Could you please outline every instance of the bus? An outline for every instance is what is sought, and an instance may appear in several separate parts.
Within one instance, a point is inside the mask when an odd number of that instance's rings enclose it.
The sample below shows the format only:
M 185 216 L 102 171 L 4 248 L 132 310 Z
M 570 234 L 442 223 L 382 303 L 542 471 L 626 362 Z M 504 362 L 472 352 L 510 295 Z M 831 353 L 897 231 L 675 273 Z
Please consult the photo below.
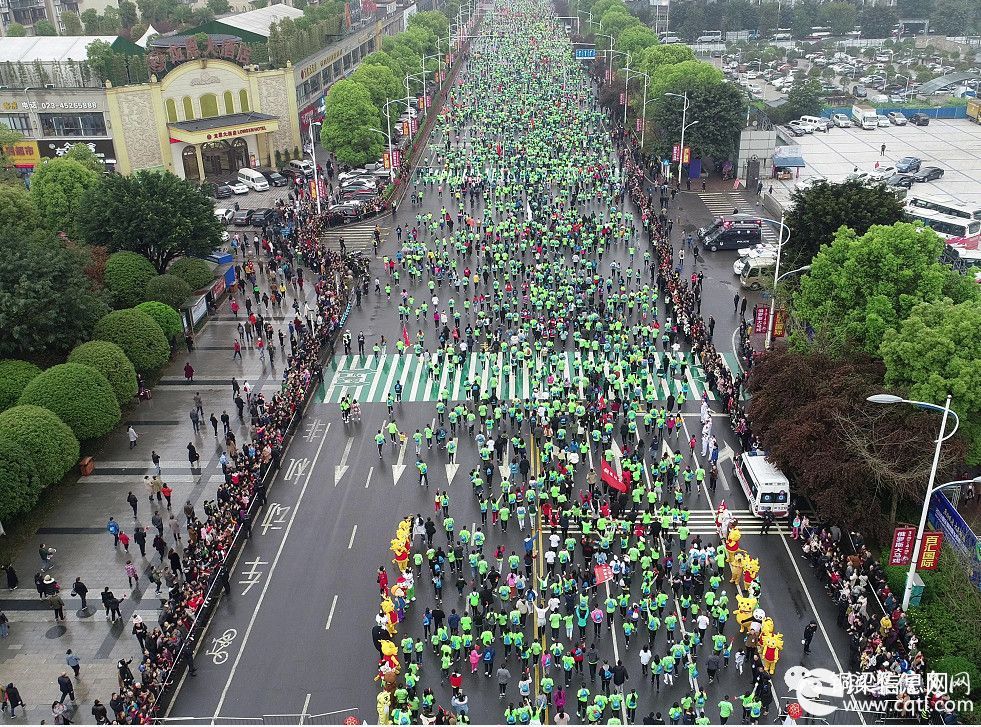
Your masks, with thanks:
M 981 234 L 981 221 L 946 215 L 939 212 L 927 209 L 921 209 L 913 210 L 907 207 L 906 212 L 907 217 L 914 222 L 919 221 L 931 228 L 944 239 L 973 237 Z
M 907 211 L 915 211 L 929 210 L 953 217 L 961 217 L 967 219 L 981 220 L 981 205 L 973 205 L 961 202 L 952 198 L 934 197 L 916 194 L 910 194 L 906 200 Z
M 831 37 L 832 34 L 830 26 L 813 26 L 809 35 L 804 38 L 805 41 L 817 41 Z
M 788 479 L 780 470 L 767 460 L 763 451 L 755 450 L 743 454 L 733 460 L 733 471 L 747 498 L 750 508 L 754 515 L 761 517 L 768 511 L 776 518 L 785 517 L 789 511 L 790 493 L 790 484 Z

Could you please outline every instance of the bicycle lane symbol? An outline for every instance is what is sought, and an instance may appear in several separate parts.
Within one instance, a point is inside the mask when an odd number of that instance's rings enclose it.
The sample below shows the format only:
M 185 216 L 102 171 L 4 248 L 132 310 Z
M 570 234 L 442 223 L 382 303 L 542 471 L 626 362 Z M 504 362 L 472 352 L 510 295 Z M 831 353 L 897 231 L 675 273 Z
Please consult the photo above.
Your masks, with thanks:
M 214 665 L 220 665 L 226 662 L 229 655 L 227 649 L 237 637 L 237 630 L 233 628 L 229 628 L 220 636 L 212 639 L 212 647 L 208 650 L 207 655 L 212 657 Z

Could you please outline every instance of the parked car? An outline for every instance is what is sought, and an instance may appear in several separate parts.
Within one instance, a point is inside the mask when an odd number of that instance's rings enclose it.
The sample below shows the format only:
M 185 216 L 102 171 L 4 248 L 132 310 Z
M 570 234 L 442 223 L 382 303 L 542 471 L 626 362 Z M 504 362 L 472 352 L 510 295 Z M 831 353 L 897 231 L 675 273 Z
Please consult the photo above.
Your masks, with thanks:
M 877 115 L 878 123 L 878 127 L 890 127 L 891 123 L 888 116 L 881 114 Z
M 895 174 L 886 180 L 886 185 L 890 187 L 908 189 L 913 185 L 914 180 L 912 175 L 904 174 Z
M 215 216 L 223 225 L 227 225 L 231 222 L 234 215 L 234 210 L 227 208 L 216 208 L 214 211 Z
M 851 120 L 849 116 L 845 114 L 841 113 L 837 113 L 832 116 L 832 121 L 835 126 L 841 128 L 847 128 L 851 126 Z
M 276 219 L 277 215 L 276 211 L 271 208 L 258 208 L 253 211 L 250 222 L 254 227 L 264 227 L 270 224 Z
M 908 119 L 911 124 L 915 126 L 929 126 L 929 117 L 925 113 L 919 112 L 911 115 Z
M 858 98 L 866 98 L 868 94 L 867 88 L 863 85 L 859 84 L 854 87 L 853 91 L 853 95 Z
M 793 120 L 786 125 L 793 131 L 795 136 L 814 133 L 815 128 L 812 124 L 798 120 Z M 799 130 L 800 134 L 797 133 Z
M 914 174 L 913 178 L 915 182 L 926 182 L 942 178 L 944 174 L 944 170 L 938 167 L 928 166 L 930 167 L 924 167 Z
M 213 196 L 217 199 L 224 199 L 232 196 L 233 192 L 230 186 L 224 182 L 218 182 L 213 187 Z
M 280 187 L 287 186 L 289 182 L 288 178 L 277 171 L 267 168 L 258 168 L 257 171 L 264 176 L 271 187 Z
M 896 162 L 896 166 L 897 172 L 904 174 L 912 173 L 917 171 L 920 169 L 922 161 L 920 158 L 913 156 L 908 156 L 902 158 Z
M 349 220 L 357 219 L 361 214 L 362 206 L 360 202 L 355 203 L 343 203 L 329 207 L 327 211 L 330 214 L 338 215 Z
M 797 137 L 804 136 L 806 133 L 804 129 L 800 126 L 798 122 L 789 122 L 786 127 L 790 132 L 793 136 Z
M 242 227 L 249 226 L 252 218 L 253 210 L 249 209 L 240 209 L 234 213 L 233 219 L 233 223 L 235 226 Z
M 888 179 L 897 173 L 897 168 L 893 165 L 880 165 L 879 167 L 871 172 L 869 176 L 870 179 L 879 181 Z
M 235 178 L 229 180 L 225 183 L 231 190 L 234 194 L 239 195 L 248 193 L 249 189 L 244 183 Z
M 891 112 L 887 112 L 887 116 L 890 122 L 891 123 L 898 126 L 902 126 L 907 124 L 907 119 L 903 113 L 896 111 Z

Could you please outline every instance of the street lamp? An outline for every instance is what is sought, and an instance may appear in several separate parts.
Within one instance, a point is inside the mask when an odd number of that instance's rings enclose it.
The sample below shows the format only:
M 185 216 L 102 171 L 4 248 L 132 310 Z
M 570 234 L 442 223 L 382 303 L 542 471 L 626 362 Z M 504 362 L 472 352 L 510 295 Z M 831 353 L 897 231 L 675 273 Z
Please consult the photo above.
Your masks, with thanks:
M 649 79 L 649 75 L 645 72 L 633 71 L 626 67 L 627 83 L 632 75 L 635 77 L 640 76 L 644 78 L 642 109 L 641 117 L 642 121 L 641 130 L 641 150 L 643 150 L 646 130 L 646 102 Z
M 310 155 L 314 171 L 314 178 L 316 194 L 316 201 L 317 213 L 320 214 L 322 210 L 321 205 L 321 195 L 317 167 L 317 162 L 315 154 L 314 135 L 314 127 L 316 124 L 311 120 L 308 127 L 310 139 Z
M 683 94 L 679 94 L 668 92 L 663 95 L 668 96 L 682 98 L 684 99 L 681 137 L 679 153 L 678 172 L 678 183 L 680 186 L 682 175 L 682 169 L 684 153 L 684 143 L 686 130 L 700 121 L 696 120 L 686 124 L 687 111 L 690 106 L 687 89 Z
M 610 45 L 609 52 L 610 52 L 608 70 L 610 77 L 612 83 L 612 61 L 613 57 L 612 55 L 615 37 L 611 34 L 596 33 L 597 37 L 610 38 Z
M 380 132 L 380 130 L 376 130 L 385 135 L 388 141 L 389 163 L 390 181 L 394 183 L 395 171 L 390 116 L 388 110 L 389 105 L 393 103 L 408 103 L 408 99 L 402 99 L 389 99 L 383 106 L 383 113 L 386 119 L 388 133 Z
M 959 417 L 950 407 L 952 397 L 949 393 L 943 407 L 929 402 L 916 401 L 889 394 L 876 394 L 867 397 L 867 401 L 877 404 L 909 404 L 918 408 L 934 411 L 943 412 L 940 429 L 937 440 L 925 498 L 923 504 L 909 570 L 906 579 L 902 603 L 903 612 L 908 609 L 913 587 L 913 581 L 926 525 L 931 498 L 934 493 L 948 486 L 964 484 L 969 481 L 958 481 L 935 486 L 935 482 L 942 446 L 944 442 L 953 437 L 959 427 Z M 948 416 L 954 416 L 954 426 L 952 431 L 946 432 Z M 981 482 L 980 476 L 969 482 Z

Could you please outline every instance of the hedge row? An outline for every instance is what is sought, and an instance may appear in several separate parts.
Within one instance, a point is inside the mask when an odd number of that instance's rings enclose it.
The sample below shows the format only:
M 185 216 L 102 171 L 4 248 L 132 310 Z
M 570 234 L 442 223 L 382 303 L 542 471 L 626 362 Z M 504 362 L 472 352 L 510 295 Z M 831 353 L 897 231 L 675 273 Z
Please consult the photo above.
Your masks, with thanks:
M 181 258 L 173 263 L 167 273 L 159 276 L 152 264 L 144 256 L 131 252 L 121 251 L 110 256 L 106 265 L 104 281 L 112 305 L 116 310 L 132 308 L 145 301 L 161 302 L 179 311 L 187 301 L 193 291 L 208 287 L 214 281 L 214 274 L 209 264 L 203 260 L 192 258 Z

